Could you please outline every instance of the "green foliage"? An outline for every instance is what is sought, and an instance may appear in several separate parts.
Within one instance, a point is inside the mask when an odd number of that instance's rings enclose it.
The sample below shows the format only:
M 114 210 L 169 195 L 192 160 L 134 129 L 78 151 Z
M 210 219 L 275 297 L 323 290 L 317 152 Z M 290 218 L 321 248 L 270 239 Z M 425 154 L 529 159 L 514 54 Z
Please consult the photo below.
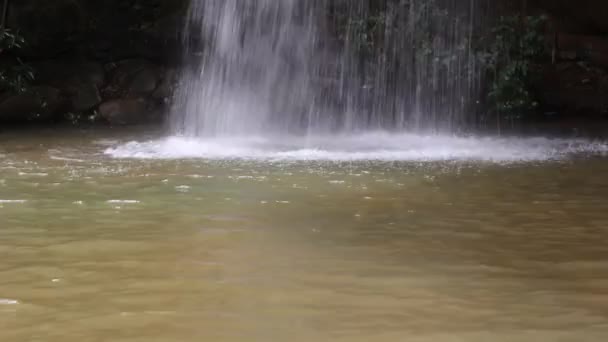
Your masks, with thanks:
M 9 29 L 1 29 L 0 34 L 0 49 L 3 51 L 10 50 L 23 47 L 25 43 L 25 39 L 16 33 L 14 33 Z
M 528 82 L 529 74 L 529 67 L 527 62 L 512 62 L 504 67 L 493 81 L 488 97 L 494 105 L 499 114 L 509 119 L 518 119 L 523 117 L 527 113 L 537 108 L 538 103 L 532 93 Z
M 29 85 L 34 79 L 34 72 L 32 68 L 26 64 L 18 57 L 11 57 L 8 63 L 2 63 L 4 64 L 0 69 L 0 91 L 12 91 L 18 93 L 26 91 Z M 5 28 L 6 29 L 0 29 L 0 53 L 5 54 L 21 48 L 25 45 L 25 39 L 17 33 Z
M 350 18 L 348 21 L 346 32 L 349 32 L 352 38 L 353 45 L 357 52 L 370 53 L 378 47 L 378 43 L 376 38 L 380 32 L 384 29 L 385 23 L 385 18 L 384 14 L 380 13 L 375 15 L 364 18 Z
M 518 15 L 501 18 L 498 24 L 491 32 L 490 41 L 485 52 L 479 54 L 482 62 L 494 76 L 488 97 L 491 102 L 495 107 L 498 114 L 505 118 L 512 119 L 518 119 L 538 108 L 538 103 L 531 89 L 531 82 L 535 76 L 534 63 L 545 53 L 545 43 L 542 28 L 546 20 L 545 16 L 531 17 L 523 17 Z

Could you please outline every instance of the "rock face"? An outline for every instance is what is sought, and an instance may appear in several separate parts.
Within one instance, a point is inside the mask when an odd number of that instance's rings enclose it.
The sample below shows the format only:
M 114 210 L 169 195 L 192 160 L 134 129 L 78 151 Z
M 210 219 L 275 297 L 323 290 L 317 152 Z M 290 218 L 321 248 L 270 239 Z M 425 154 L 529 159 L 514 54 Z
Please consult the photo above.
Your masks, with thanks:
M 20 94 L 6 95 L 0 102 L 0 121 L 6 122 L 49 121 L 54 119 L 66 108 L 67 102 L 61 95 L 60 90 L 53 87 L 43 86 L 33 87 L 27 91 Z
M 180 56 L 180 31 L 189 0 L 55 0 L 51 1 L 29 0 L 9 1 L 7 26 L 19 32 L 27 40 L 27 45 L 14 53 L 32 67 L 36 75 L 31 90 L 21 94 L 0 91 L 0 122 L 25 122 L 88 118 L 95 118 L 115 124 L 147 123 L 162 118 L 158 113 L 165 111 L 174 85 L 173 75 L 166 71 L 176 69 Z
M 561 111 L 567 111 L 571 113 L 586 113 L 608 114 L 608 74 L 603 68 L 593 67 L 581 62 L 567 61 L 563 61 L 553 65 L 548 65 L 544 67 L 542 81 L 536 85 L 546 108 L 550 110 Z
M 137 56 L 157 62 L 166 61 L 177 56 L 182 19 L 189 0 L 55 0 L 51 1 L 29 0 L 10 1 L 8 26 L 18 29 L 29 43 L 25 55 L 37 58 L 55 58 L 68 55 L 83 54 L 90 58 L 105 62 L 130 58 Z
M 578 1 L 560 0 L 528 0 L 529 10 L 536 13 L 543 13 L 548 14 L 547 37 L 548 47 L 552 53 L 552 60 L 540 66 L 542 70 L 542 77 L 535 85 L 535 90 L 540 96 L 544 111 L 559 116 L 580 119 L 586 116 L 591 116 L 595 120 L 608 118 L 608 22 L 606 18 L 608 11 L 608 1 L 582 0 Z
M 159 84 L 162 77 L 163 70 L 158 66 L 151 63 L 145 60 L 132 59 L 119 62 L 107 66 L 110 76 L 109 83 L 105 90 L 109 96 L 135 97 L 150 95 L 155 91 Z
M 71 107 L 74 111 L 79 112 L 84 112 L 90 110 L 94 108 L 101 103 L 102 99 L 99 92 L 98 88 L 94 84 L 90 83 L 85 83 L 75 88 L 73 93 L 71 93 Z
M 592 34 L 603 35 L 608 34 L 608 21 L 605 19 L 608 14 L 608 1 L 586 0 L 580 0 L 576 1 L 568 0 L 529 0 L 529 6 L 532 8 L 537 8 L 549 13 L 558 19 L 561 31 L 578 34 Z
M 161 114 L 166 111 L 175 82 L 173 71 L 168 72 L 165 66 L 158 65 L 144 59 L 132 59 L 108 64 L 104 67 L 100 63 L 91 61 L 50 60 L 33 64 L 36 74 L 35 85 L 25 93 L 19 94 L 8 93 L 0 95 L 0 122 L 60 121 L 66 119 L 72 120 L 96 118 L 115 125 L 157 122 L 164 118 Z
M 115 125 L 128 125 L 140 123 L 146 118 L 149 111 L 145 100 L 141 99 L 124 99 L 120 100 L 112 100 L 102 103 L 99 108 L 99 115 L 108 122 Z

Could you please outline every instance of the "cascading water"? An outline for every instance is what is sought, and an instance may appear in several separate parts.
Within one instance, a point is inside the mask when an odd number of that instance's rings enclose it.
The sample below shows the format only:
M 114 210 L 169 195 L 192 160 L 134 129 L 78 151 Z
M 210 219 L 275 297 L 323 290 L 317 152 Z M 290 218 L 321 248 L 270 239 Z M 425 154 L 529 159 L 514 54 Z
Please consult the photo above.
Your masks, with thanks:
M 417 132 L 426 131 L 450 133 L 467 127 L 474 113 L 482 81 L 482 73 L 473 44 L 476 32 L 489 25 L 489 8 L 487 0 L 410 0 L 390 1 L 342 1 L 343 11 L 348 12 L 346 40 L 343 51 L 343 96 L 347 105 L 345 127 L 362 129 L 377 128 Z M 369 38 L 370 25 L 380 26 L 374 31 L 376 36 Z
M 188 136 L 253 135 L 299 133 L 318 134 L 376 129 L 403 130 L 438 129 L 450 130 L 463 125 L 480 81 L 479 73 L 471 47 L 473 30 L 478 23 L 474 21 L 480 0 L 387 0 L 383 1 L 351 0 L 251 0 L 193 0 L 189 12 L 186 31 L 189 57 L 198 54 L 185 73 L 174 111 L 174 130 Z M 371 30 L 378 37 L 369 37 Z
M 184 74 L 183 86 L 178 95 L 175 128 L 184 134 L 192 136 L 203 136 L 260 134 L 268 130 L 289 131 L 307 124 L 313 114 L 315 94 L 311 81 L 316 72 L 315 53 L 315 43 L 319 35 L 314 14 L 315 5 L 307 4 L 315 2 L 296 0 L 260 0 L 252 1 L 230 0 L 194 0 L 189 11 L 187 33 L 188 48 L 202 49 L 200 61 L 195 61 L 194 66 Z
M 559 158 L 573 153 L 607 151 L 608 147 L 581 140 L 515 139 L 458 137 L 463 128 L 471 127 L 483 79 L 473 44 L 477 32 L 488 26 L 494 2 L 490 0 L 192 0 L 185 30 L 186 60 L 182 78 L 171 117 L 173 137 L 144 143 L 130 143 L 105 151 L 115 157 L 232 159 L 243 158 L 282 160 L 448 160 L 515 161 Z

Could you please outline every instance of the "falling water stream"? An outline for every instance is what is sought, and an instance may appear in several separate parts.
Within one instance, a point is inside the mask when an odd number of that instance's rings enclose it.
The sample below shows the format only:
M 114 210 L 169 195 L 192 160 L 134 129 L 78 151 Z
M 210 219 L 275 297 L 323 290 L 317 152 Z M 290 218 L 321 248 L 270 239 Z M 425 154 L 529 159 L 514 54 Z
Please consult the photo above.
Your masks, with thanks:
M 481 71 L 473 46 L 474 34 L 488 26 L 493 3 L 486 0 L 432 0 L 382 1 L 318 0 L 262 0 L 250 1 L 228 0 L 192 0 L 184 29 L 185 60 L 181 83 L 176 95 L 170 122 L 172 137 L 150 142 L 135 142 L 106 151 L 118 157 L 171 158 L 235 158 L 327 160 L 491 160 L 495 162 L 554 159 L 567 154 L 601 152 L 606 146 L 581 140 L 521 139 L 477 137 L 463 134 L 475 113 L 482 81 Z M 369 32 L 376 32 L 377 37 L 369 37 Z
M 191 3 L 186 28 L 187 55 L 198 52 L 200 57 L 191 61 L 185 71 L 173 117 L 173 131 L 189 136 L 202 137 L 283 134 L 310 134 L 353 133 L 368 130 L 389 129 L 395 131 L 428 129 L 447 132 L 463 127 L 467 119 L 467 111 L 473 110 L 480 81 L 480 72 L 472 46 L 473 32 L 481 26 L 482 0 L 440 0 L 388 1 L 384 6 L 392 6 L 386 12 L 376 13 L 368 1 L 314 1 L 288 0 L 280 1 L 196 0 Z M 331 6 L 338 13 L 333 18 L 327 15 Z M 370 37 L 370 24 L 378 36 Z M 381 49 L 376 46 L 380 42 L 384 44 Z

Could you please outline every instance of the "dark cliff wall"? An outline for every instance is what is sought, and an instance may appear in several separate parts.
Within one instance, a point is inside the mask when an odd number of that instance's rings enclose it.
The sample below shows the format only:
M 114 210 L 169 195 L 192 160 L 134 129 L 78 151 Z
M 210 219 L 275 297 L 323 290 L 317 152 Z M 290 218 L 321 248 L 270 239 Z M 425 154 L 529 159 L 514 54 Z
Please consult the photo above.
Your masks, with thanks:
M 531 9 L 545 11 L 551 14 L 559 22 L 559 26 L 562 31 L 575 34 L 585 34 L 608 35 L 608 1 L 598 0 L 580 0 L 576 1 L 570 0 L 529 0 L 529 5 Z
M 90 58 L 105 62 L 128 58 L 145 58 L 163 63 L 171 61 L 176 57 L 179 45 L 179 31 L 182 26 L 182 18 L 188 1 L 184 0 L 57 0 L 50 1 L 29 0 L 13 0 L 10 5 L 8 19 L 8 26 L 19 30 L 28 42 L 28 46 L 22 53 L 32 59 L 64 58 L 77 56 Z
M 36 77 L 26 92 L 18 94 L 10 90 L 0 94 L 0 122 L 77 121 L 88 120 L 122 124 L 159 121 L 166 111 L 180 58 L 180 35 L 188 0 L 55 0 L 51 1 L 29 0 L 11 0 L 8 12 L 7 27 L 20 33 L 27 42 L 23 48 L 0 55 L 0 63 L 7 65 L 18 57 L 33 68 Z
M 608 1 L 586 0 L 527 0 L 528 10 L 531 14 L 543 13 L 548 15 L 549 21 L 546 32 L 549 51 L 552 56 L 543 67 L 543 77 L 536 86 L 541 95 L 545 111 L 565 118 L 572 125 L 576 125 L 575 121 L 586 121 L 592 124 L 608 122 Z

